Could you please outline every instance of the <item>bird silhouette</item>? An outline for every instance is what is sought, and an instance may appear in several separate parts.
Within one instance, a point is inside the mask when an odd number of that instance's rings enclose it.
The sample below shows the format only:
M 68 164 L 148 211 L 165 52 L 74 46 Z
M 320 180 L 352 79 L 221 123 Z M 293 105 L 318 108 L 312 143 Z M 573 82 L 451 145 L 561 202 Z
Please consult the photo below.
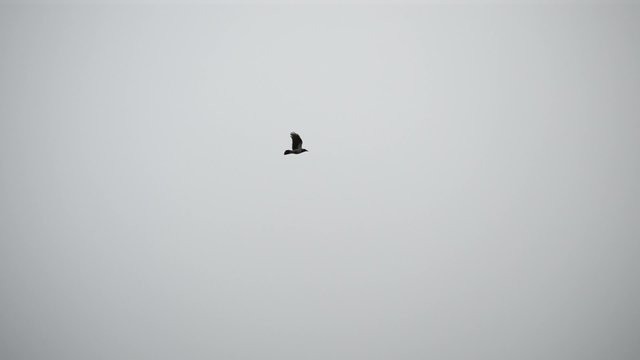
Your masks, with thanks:
M 291 135 L 292 143 L 292 150 L 285 150 L 284 155 L 293 154 L 299 154 L 308 151 L 308 150 L 302 148 L 302 144 L 303 142 L 301 138 L 297 133 L 293 132 L 291 132 L 290 137 Z

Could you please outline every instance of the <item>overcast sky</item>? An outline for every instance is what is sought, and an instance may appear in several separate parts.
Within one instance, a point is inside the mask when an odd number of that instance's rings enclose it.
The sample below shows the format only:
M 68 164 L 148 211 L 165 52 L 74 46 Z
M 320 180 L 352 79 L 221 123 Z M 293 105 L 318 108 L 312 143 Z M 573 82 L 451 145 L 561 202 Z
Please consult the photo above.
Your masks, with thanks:
M 640 359 L 640 5 L 570 5 L 550 2 L 545 5 L 265 6 L 154 6 L 2 5 L 0 16 L 0 358 L 7 360 L 220 359 L 258 360 L 355 359 Z M 302 135 L 307 154 L 283 156 L 293 130 Z

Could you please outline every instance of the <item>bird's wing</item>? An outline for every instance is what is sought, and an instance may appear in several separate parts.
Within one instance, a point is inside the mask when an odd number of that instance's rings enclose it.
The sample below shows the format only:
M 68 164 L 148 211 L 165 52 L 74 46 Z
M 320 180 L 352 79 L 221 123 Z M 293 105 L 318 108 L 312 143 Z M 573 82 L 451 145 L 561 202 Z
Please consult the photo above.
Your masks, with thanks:
M 292 148 L 293 150 L 300 149 L 302 146 L 302 140 L 298 134 L 294 132 L 293 132 L 290 134 L 292 139 Z

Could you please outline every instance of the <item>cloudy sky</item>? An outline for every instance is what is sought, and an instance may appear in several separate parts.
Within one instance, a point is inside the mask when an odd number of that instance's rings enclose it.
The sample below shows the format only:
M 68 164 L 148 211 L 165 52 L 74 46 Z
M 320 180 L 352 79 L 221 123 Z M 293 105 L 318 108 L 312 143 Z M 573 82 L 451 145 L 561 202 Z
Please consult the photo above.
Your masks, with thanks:
M 455 5 L 1 5 L 0 14 L 0 358 L 8 360 L 225 359 L 639 359 L 640 348 L 640 5 L 604 3 L 491 4 L 475 2 Z M 307 154 L 283 156 L 292 130 L 302 135 Z

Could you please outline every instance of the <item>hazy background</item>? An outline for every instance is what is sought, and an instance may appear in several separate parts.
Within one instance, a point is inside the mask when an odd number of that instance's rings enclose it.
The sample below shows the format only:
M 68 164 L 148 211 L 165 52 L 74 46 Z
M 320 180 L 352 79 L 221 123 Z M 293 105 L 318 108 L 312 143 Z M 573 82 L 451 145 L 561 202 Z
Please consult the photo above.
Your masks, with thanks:
M 1 6 L 0 20 L 0 359 L 75 359 L 640 359 L 640 37 L 640 7 L 631 4 L 548 5 L 266 6 Z M 299 132 L 309 153 L 284 157 L 291 131 Z

